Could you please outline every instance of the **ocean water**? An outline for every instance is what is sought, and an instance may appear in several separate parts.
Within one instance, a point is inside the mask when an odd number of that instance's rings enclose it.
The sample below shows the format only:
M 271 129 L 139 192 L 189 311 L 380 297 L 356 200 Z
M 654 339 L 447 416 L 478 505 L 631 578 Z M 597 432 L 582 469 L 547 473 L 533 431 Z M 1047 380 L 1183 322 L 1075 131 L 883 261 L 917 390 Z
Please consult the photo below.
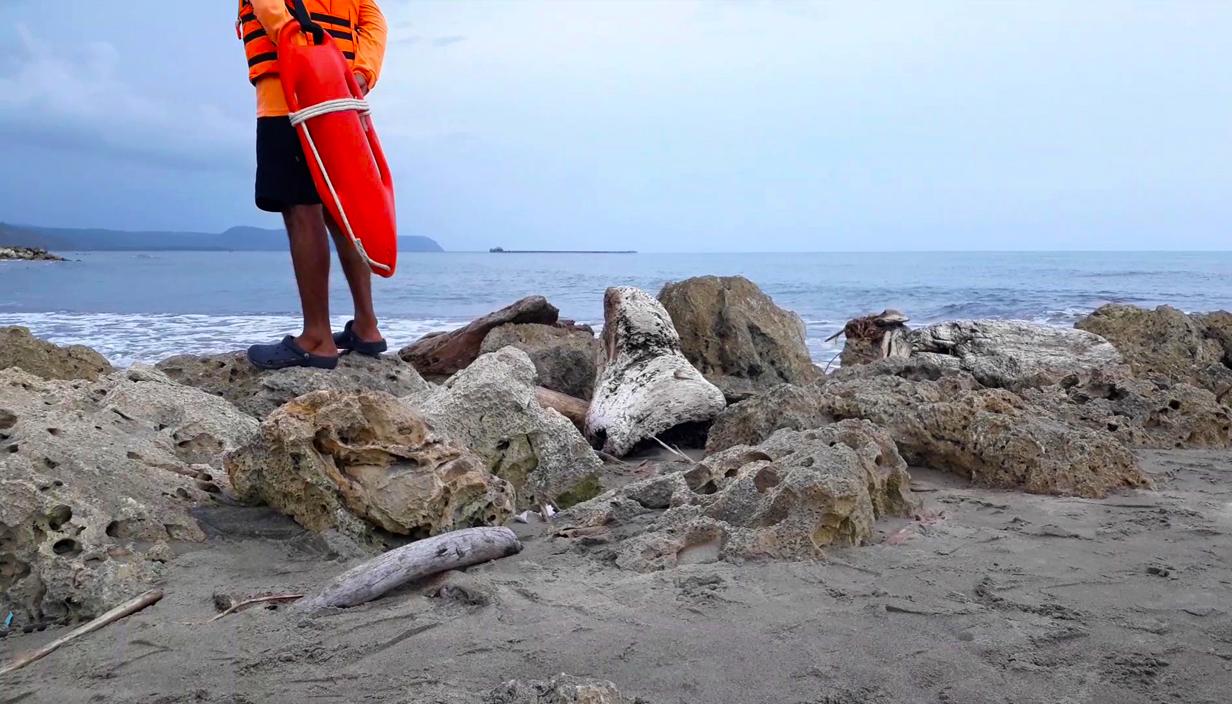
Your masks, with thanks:
M 841 342 L 823 342 L 850 318 L 891 307 L 907 312 L 915 325 L 956 318 L 1018 319 L 1065 327 L 1106 302 L 1125 302 L 1148 307 L 1166 303 L 1188 311 L 1223 309 L 1232 305 L 1232 253 L 898 253 L 535 255 L 464 253 L 402 255 L 395 279 L 376 281 L 377 314 L 394 349 L 428 332 L 452 327 L 527 295 L 542 294 L 561 309 L 562 316 L 597 325 L 602 323 L 602 297 L 606 287 L 631 284 L 655 293 L 666 282 L 704 274 L 745 275 L 805 320 L 813 359 L 824 365 L 835 355 Z M 298 331 L 298 304 L 288 254 L 267 252 L 69 252 L 65 263 L 0 262 L 0 325 L 21 325 L 54 342 L 88 344 L 119 365 L 155 361 L 174 354 L 233 350 Z M 331 296 L 339 327 L 349 316 L 349 298 L 342 275 L 335 267 Z

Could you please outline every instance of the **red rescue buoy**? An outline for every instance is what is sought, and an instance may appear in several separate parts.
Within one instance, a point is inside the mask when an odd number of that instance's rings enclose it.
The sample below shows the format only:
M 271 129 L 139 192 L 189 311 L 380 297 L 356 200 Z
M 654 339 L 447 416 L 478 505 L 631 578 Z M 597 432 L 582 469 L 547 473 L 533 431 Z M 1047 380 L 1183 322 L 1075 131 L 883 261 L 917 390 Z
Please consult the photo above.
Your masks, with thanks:
M 343 55 L 326 32 L 320 33 L 316 41 L 303 32 L 298 21 L 291 20 L 281 30 L 278 43 L 279 73 L 291 114 L 318 192 L 328 212 L 351 240 L 374 273 L 384 277 L 392 277 L 396 269 L 397 249 L 396 216 L 392 178 L 360 89 Z

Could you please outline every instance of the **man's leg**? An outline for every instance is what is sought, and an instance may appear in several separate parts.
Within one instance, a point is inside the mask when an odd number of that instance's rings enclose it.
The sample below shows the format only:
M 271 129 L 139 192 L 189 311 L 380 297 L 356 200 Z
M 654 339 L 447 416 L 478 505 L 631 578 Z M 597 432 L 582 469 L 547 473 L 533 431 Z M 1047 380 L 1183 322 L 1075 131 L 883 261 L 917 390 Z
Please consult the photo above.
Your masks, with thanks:
M 329 279 L 330 257 L 323 211 L 321 205 L 299 205 L 289 207 L 283 214 L 290 243 L 290 247 L 304 320 L 303 333 L 295 340 L 303 350 L 311 354 L 325 356 L 336 356 L 339 352 L 333 341 L 329 313 Z
M 354 320 L 352 331 L 362 340 L 368 342 L 376 342 L 382 339 L 372 299 L 372 275 L 370 269 L 350 240 L 337 224 L 327 214 L 326 219 L 330 233 L 332 234 L 341 265 L 350 289 L 354 304 Z

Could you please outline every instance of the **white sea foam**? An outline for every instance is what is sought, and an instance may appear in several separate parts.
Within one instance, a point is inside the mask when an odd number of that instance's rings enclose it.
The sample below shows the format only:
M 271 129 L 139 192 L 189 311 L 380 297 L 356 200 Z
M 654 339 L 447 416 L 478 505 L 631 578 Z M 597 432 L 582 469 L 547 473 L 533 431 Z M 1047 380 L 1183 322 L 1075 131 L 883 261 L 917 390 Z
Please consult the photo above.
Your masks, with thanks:
M 296 316 L 261 315 L 189 315 L 29 313 L 0 313 L 0 326 L 17 325 L 27 327 L 37 336 L 59 344 L 81 344 L 94 348 L 118 366 L 128 366 L 135 362 L 152 363 L 177 354 L 205 354 L 242 349 L 255 342 L 269 342 L 299 330 L 302 321 Z M 430 332 L 456 327 L 461 322 L 436 319 L 388 319 L 381 322 L 382 329 L 393 350 Z M 333 319 L 335 329 L 341 330 L 348 317 L 344 316 Z

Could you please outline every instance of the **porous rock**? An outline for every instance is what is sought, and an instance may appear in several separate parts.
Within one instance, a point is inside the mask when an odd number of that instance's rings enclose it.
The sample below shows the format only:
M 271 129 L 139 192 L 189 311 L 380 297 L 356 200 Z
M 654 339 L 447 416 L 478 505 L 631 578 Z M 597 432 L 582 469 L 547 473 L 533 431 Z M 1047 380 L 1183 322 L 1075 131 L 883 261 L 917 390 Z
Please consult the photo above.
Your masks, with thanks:
M 533 362 L 541 387 L 587 401 L 592 396 L 602 348 L 592 329 L 587 326 L 530 324 L 506 324 L 491 330 L 483 340 L 481 354 L 494 352 L 508 346 L 516 347 L 526 353 Z
M 765 388 L 785 383 L 809 383 L 822 375 L 811 359 L 807 346 L 805 325 L 798 315 L 779 306 L 753 282 L 742 276 L 704 276 L 666 284 L 658 296 L 679 335 L 682 354 L 709 380 L 725 392 L 729 400 L 739 400 Z
M 512 680 L 499 686 L 487 694 L 482 700 L 482 704 L 647 704 L 644 700 L 624 697 L 613 683 L 600 680 L 579 678 L 562 673 L 546 681 L 534 681 Z
M 1172 382 L 1159 378 L 1152 380 L 1130 378 L 1122 374 L 1098 372 L 1083 383 L 1045 389 L 1024 391 L 1024 397 L 1034 406 L 1048 409 L 1067 422 L 1107 431 L 1132 447 L 1162 449 L 1185 448 L 1224 448 L 1232 446 L 1232 411 L 1218 400 L 1213 392 L 1184 382 Z
M 429 386 L 413 367 L 391 356 L 376 358 L 355 354 L 341 356 L 337 369 L 329 370 L 301 368 L 274 370 L 259 370 L 250 363 L 242 352 L 203 356 L 191 355 L 176 356 L 159 362 L 156 367 L 178 382 L 227 399 L 244 411 L 260 419 L 290 400 L 313 391 L 324 390 L 351 391 L 381 391 L 399 396 L 425 391 Z
M 573 423 L 556 411 L 542 407 L 536 398 L 536 369 L 525 352 L 514 347 L 507 347 L 482 356 L 443 385 L 425 394 L 411 397 L 407 400 L 428 417 L 437 429 L 476 452 L 485 462 L 490 471 L 510 482 L 516 490 L 519 507 L 533 507 L 544 501 L 566 507 L 599 493 L 599 472 L 602 462 Z
M 431 333 L 400 350 L 397 356 L 410 363 L 422 374 L 434 377 L 451 375 L 465 368 L 479 356 L 484 339 L 493 329 L 508 324 L 541 324 L 552 325 L 558 322 L 560 311 L 541 296 L 529 296 L 497 311 L 488 314 L 452 331 Z
M 681 352 L 679 336 L 663 306 L 643 290 L 631 287 L 609 288 L 605 295 L 605 323 L 603 338 L 606 361 L 598 379 L 586 422 L 586 432 L 592 444 L 613 455 L 623 456 L 641 442 L 684 424 L 709 422 L 726 406 L 723 393 L 694 368 Z
M 365 544 L 380 544 L 384 533 L 416 539 L 468 526 L 499 525 L 513 512 L 513 491 L 507 482 L 490 474 L 480 457 L 437 432 L 423 416 L 398 399 L 384 392 L 317 391 L 294 399 L 269 415 L 261 426 L 260 437 L 226 457 L 226 467 L 238 495 L 245 501 L 267 503 L 315 533 L 335 529 Z
M 860 545 L 872 535 L 875 519 L 888 515 L 910 515 L 915 509 L 905 463 L 889 435 L 867 421 L 850 420 L 807 431 L 780 430 L 758 446 L 737 446 L 709 457 L 686 472 L 666 475 L 628 485 L 575 508 L 563 516 L 563 524 L 593 528 L 626 522 L 653 509 L 668 509 L 648 528 L 624 539 L 616 548 L 616 565 L 638 571 L 653 571 L 691 562 L 764 558 L 807 559 L 819 557 L 828 545 Z
M 1104 337 L 1118 349 L 1137 377 L 1194 383 L 1218 394 L 1225 394 L 1232 385 L 1232 372 L 1225 363 L 1224 359 L 1231 359 L 1232 326 L 1226 313 L 1189 315 L 1168 305 L 1149 310 L 1129 305 L 1111 304 L 1102 307 L 1076 323 L 1076 327 Z
M 707 450 L 717 451 L 736 441 L 745 442 L 778 427 L 809 428 L 848 418 L 863 418 L 879 425 L 892 436 L 903 456 L 911 463 L 957 473 L 981 485 L 1037 492 L 1098 497 L 1115 490 L 1149 485 L 1128 448 L 1106 430 L 1072 425 L 1047 408 L 1035 406 L 1008 390 L 982 388 L 969 374 L 946 375 L 935 381 L 911 379 L 893 375 L 841 378 L 793 390 L 784 388 L 734 406 L 715 422 Z M 777 399 L 796 393 L 797 414 L 779 415 Z
M 221 469 L 221 454 L 255 437 L 258 423 L 223 400 L 173 382 L 153 369 L 135 368 L 90 381 L 44 380 L 17 369 L 0 370 L 0 545 L 0 610 L 16 612 L 18 624 L 90 618 L 143 590 L 162 574 L 168 542 L 204 540 L 204 535 L 189 510 L 226 486 Z
M 1115 370 L 1124 364 L 1114 345 L 1097 335 L 1077 329 L 1068 329 L 1022 322 L 994 320 L 973 320 L 940 323 L 910 332 L 907 336 L 918 364 L 934 363 L 940 368 L 949 370 L 954 367 L 949 358 L 956 359 L 958 368 L 970 373 L 984 386 L 1014 390 L 1057 384 L 1063 379 L 1086 379 L 1096 372 Z
M 91 348 L 80 345 L 59 346 L 33 336 L 27 328 L 13 326 L 0 329 L 0 369 L 15 367 L 45 379 L 82 379 L 93 380 L 112 371 L 110 363 L 100 354 Z

